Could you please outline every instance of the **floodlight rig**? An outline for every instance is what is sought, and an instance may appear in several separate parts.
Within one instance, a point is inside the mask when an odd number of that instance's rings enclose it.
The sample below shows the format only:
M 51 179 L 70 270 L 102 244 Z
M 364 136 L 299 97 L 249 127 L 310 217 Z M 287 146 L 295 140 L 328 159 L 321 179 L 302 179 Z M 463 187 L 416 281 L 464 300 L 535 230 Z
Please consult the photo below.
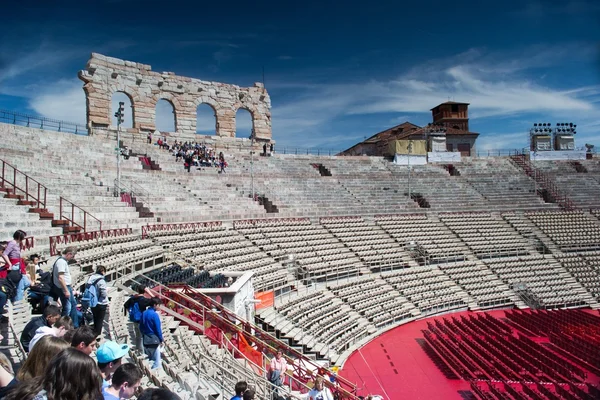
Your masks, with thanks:
M 576 131 L 577 125 L 572 122 L 561 122 L 556 124 L 554 130 L 554 134 L 555 150 L 562 150 L 566 146 L 565 150 L 574 150 L 574 136 L 577 132 Z
M 566 134 L 576 134 L 576 129 L 577 125 L 571 122 L 567 123 L 556 123 L 555 132 L 555 133 Z
M 534 123 L 532 128 L 529 129 L 530 137 L 530 150 L 534 151 L 543 150 L 552 150 L 552 140 L 551 138 L 554 131 L 551 123 Z M 546 140 L 548 139 L 543 136 L 550 137 L 550 140 Z
M 254 153 L 255 135 L 254 128 L 252 128 L 250 137 L 251 143 L 250 155 L 251 155 L 250 169 L 251 175 L 251 191 L 252 201 L 255 201 L 254 177 Z

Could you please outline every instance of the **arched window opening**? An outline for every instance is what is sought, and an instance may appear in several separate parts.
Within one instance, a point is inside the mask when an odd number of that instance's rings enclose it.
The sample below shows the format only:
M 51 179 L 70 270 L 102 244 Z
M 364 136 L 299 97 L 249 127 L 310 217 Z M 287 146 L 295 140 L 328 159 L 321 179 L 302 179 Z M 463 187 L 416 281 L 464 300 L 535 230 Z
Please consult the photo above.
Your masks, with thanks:
M 133 106 L 132 102 L 130 98 L 126 93 L 122 92 L 116 92 L 112 95 L 111 102 L 111 109 L 110 113 L 111 123 L 112 126 L 117 127 L 117 118 L 114 114 L 118 111 L 120 102 L 124 102 L 124 118 L 121 127 L 122 129 L 133 128 L 134 124 L 133 117 Z
M 252 133 L 253 127 L 253 117 L 250 111 L 245 109 L 241 108 L 237 110 L 235 119 L 236 125 L 235 136 L 239 138 L 250 138 Z
M 155 120 L 156 128 L 161 132 L 175 132 L 176 126 L 176 115 L 175 110 L 173 104 L 169 101 L 164 99 L 160 99 L 157 103 L 156 108 L 156 113 Z
M 196 133 L 203 135 L 209 135 L 213 136 L 216 135 L 216 112 L 211 105 L 202 103 L 197 107 L 196 116 Z

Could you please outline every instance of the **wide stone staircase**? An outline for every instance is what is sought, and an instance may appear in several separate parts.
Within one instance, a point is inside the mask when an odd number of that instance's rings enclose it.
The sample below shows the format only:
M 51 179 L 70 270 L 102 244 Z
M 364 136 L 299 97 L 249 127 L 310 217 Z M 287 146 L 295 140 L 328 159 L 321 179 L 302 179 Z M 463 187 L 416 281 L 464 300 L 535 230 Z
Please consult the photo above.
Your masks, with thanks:
M 138 228 L 156 219 L 139 218 L 137 211 L 114 194 L 114 183 L 108 176 L 113 174 L 116 178 L 116 162 L 114 156 L 114 145 L 97 138 L 92 138 L 63 133 L 49 132 L 23 128 L 15 130 L 15 126 L 0 124 L 0 131 L 5 139 L 3 143 L 3 156 L 10 159 L 11 163 L 21 171 L 47 187 L 46 207 L 57 221 L 70 220 L 71 226 L 76 225 L 87 231 L 125 227 Z M 143 170 L 141 165 L 130 160 L 121 164 L 122 170 L 133 169 Z

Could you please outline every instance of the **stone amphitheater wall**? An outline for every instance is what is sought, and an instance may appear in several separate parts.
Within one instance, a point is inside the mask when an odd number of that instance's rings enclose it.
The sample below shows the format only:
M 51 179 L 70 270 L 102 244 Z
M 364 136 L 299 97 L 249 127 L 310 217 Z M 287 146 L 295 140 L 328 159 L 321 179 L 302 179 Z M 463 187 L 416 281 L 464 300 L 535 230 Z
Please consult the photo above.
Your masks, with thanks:
M 245 109 L 251 113 L 254 136 L 257 140 L 271 141 L 272 137 L 271 126 L 271 105 L 270 98 L 262 83 L 256 83 L 251 87 L 244 87 L 223 83 L 206 81 L 176 75 L 172 72 L 156 72 L 148 65 L 92 53 L 85 69 L 80 71 L 77 77 L 85 83 L 83 87 L 86 97 L 86 116 L 89 129 L 108 129 L 111 124 L 111 100 L 114 93 L 121 92 L 128 96 L 132 105 L 133 124 L 132 133 L 154 132 L 156 128 L 156 105 L 160 99 L 167 100 L 173 106 L 175 117 L 175 132 L 171 136 L 186 138 L 195 136 L 197 120 L 196 115 L 197 107 L 201 104 L 207 104 L 214 110 L 216 121 L 216 136 L 221 137 L 234 138 L 236 133 L 236 112 L 240 109 Z

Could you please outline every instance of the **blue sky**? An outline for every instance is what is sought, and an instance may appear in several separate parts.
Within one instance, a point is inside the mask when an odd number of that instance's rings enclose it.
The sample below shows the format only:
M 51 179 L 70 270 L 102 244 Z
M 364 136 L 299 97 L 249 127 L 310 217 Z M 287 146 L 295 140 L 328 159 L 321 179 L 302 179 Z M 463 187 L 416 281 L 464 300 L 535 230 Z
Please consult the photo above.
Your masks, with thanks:
M 430 1 L 318 2 L 247 1 L 211 2 L 99 0 L 92 2 L 30 0 L 11 4 L 11 11 L 5 10 L 0 37 L 0 108 L 37 114 L 77 122 L 85 122 L 85 102 L 77 72 L 84 67 L 91 51 L 152 65 L 154 71 L 172 71 L 181 75 L 248 86 L 261 79 L 264 66 L 266 86 L 272 99 L 273 135 L 279 147 L 312 147 L 341 150 L 377 132 L 407 120 L 420 125 L 430 122 L 430 108 L 449 99 L 471 103 L 471 130 L 481 133 L 478 150 L 522 148 L 527 145 L 527 129 L 535 122 L 574 122 L 578 124 L 577 147 L 591 142 L 600 148 L 600 2 L 591 0 L 539 1 Z M 199 130 L 209 132 L 215 123 L 207 108 L 199 116 Z M 240 111 L 238 136 L 247 137 L 250 129 L 249 116 Z M 164 129 L 172 125 L 170 110 L 160 107 L 158 125 Z

